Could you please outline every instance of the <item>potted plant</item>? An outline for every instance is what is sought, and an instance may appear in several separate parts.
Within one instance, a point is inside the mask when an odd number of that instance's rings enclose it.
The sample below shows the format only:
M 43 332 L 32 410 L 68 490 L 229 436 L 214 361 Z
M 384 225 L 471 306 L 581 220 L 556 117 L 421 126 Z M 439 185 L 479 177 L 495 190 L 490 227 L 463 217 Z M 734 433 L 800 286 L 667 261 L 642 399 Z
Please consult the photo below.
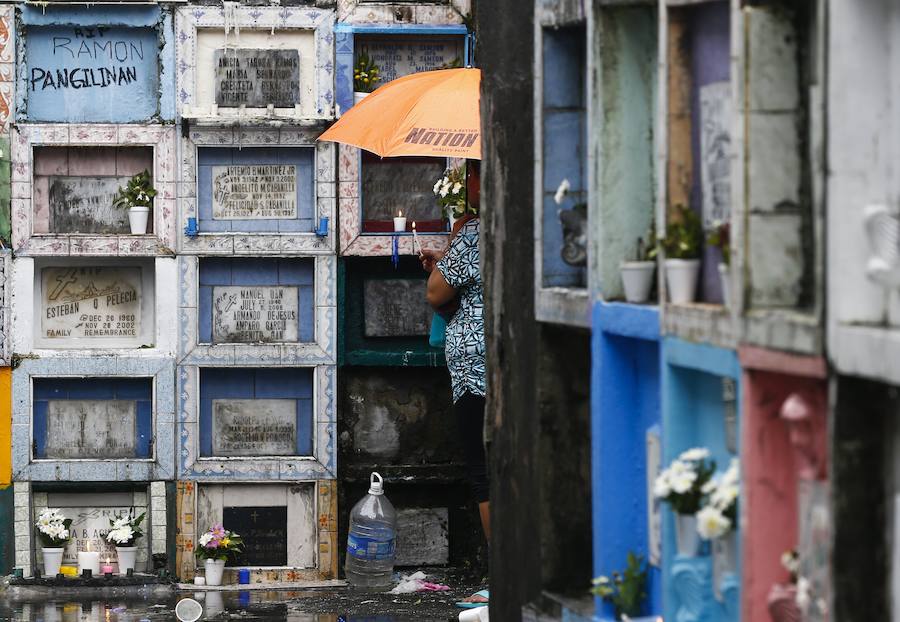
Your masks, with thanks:
M 677 304 L 694 302 L 700 265 L 701 244 L 703 239 L 702 228 L 699 216 L 692 210 L 683 204 L 675 205 L 675 211 L 667 226 L 666 235 L 662 242 L 666 254 L 665 269 L 670 302 Z
M 64 548 L 71 536 L 70 527 L 73 519 L 66 518 L 58 509 L 47 508 L 41 511 L 35 524 L 37 534 L 42 546 L 42 557 L 45 576 L 54 577 L 59 573 L 63 555 Z
M 650 228 L 645 238 L 637 238 L 637 261 L 621 261 L 620 266 L 620 272 L 624 288 L 626 301 L 632 303 L 643 303 L 648 300 L 652 288 L 654 271 L 656 264 L 655 227 L 652 222 Z
M 654 495 L 670 505 L 675 514 L 676 526 L 676 541 L 678 553 L 684 556 L 697 556 L 700 542 L 697 521 L 697 516 L 705 495 L 704 490 L 715 472 L 715 461 L 709 461 L 709 451 L 704 448 L 693 448 L 684 452 L 657 476 L 654 485 Z
M 718 265 L 718 269 L 722 292 L 723 304 L 727 306 L 731 305 L 730 294 L 730 223 L 726 222 L 716 221 L 707 237 L 707 243 L 715 247 L 720 249 L 722 261 Z
M 433 186 L 433 191 L 444 216 L 450 221 L 451 225 L 457 220 L 463 217 L 469 208 L 467 200 L 465 169 L 461 166 L 447 169 L 444 174 Z
M 114 202 L 115 207 L 127 208 L 128 212 L 131 235 L 144 235 L 147 231 L 147 226 L 150 209 L 153 204 L 153 198 L 157 195 L 157 191 L 152 187 L 152 180 L 149 172 L 145 170 L 131 178 L 125 187 L 120 187 Z
M 379 67 L 371 60 L 366 50 L 362 50 L 359 55 L 354 70 L 354 104 L 361 102 L 366 96 L 377 88 L 376 84 L 381 80 Z
M 204 560 L 206 585 L 221 586 L 225 563 L 231 558 L 242 550 L 243 544 L 241 537 L 237 534 L 227 530 L 221 524 L 215 526 L 207 532 L 200 536 L 195 552 L 198 559 Z
M 600 576 L 593 580 L 592 593 L 614 606 L 616 620 L 635 620 L 639 614 L 643 602 L 647 597 L 646 587 L 648 575 L 642 556 L 629 552 L 627 558 L 627 567 L 621 572 L 612 572 L 612 579 L 606 576 Z
M 111 528 L 106 537 L 107 541 L 115 544 L 118 560 L 119 574 L 123 576 L 127 574 L 128 569 L 134 569 L 137 548 L 135 544 L 137 539 L 144 535 L 140 527 L 145 516 L 145 512 L 136 518 L 132 509 L 129 514 L 109 521 Z

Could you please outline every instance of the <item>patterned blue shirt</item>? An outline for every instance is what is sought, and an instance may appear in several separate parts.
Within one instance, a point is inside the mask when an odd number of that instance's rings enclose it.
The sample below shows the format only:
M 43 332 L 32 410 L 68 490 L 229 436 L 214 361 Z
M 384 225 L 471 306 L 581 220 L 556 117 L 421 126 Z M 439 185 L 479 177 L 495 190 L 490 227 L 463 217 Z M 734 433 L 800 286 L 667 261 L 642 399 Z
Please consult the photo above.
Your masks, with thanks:
M 455 403 L 466 391 L 481 396 L 485 396 L 485 345 L 483 311 L 483 286 L 479 262 L 479 219 L 475 218 L 463 225 L 443 257 L 435 265 L 450 286 L 457 290 L 459 297 L 459 308 L 447 326 L 445 338 L 445 351 Z

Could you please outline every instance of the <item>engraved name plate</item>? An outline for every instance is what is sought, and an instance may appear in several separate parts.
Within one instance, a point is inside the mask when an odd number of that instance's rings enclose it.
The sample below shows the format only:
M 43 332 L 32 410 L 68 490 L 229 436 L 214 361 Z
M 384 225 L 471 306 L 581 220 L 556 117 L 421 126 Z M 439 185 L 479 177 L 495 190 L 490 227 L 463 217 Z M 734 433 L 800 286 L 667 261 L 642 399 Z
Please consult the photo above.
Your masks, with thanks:
M 297 416 L 296 400 L 287 399 L 218 399 L 212 401 L 213 431 L 213 453 L 217 456 L 275 456 L 296 455 Z
M 213 288 L 213 343 L 273 343 L 298 341 L 298 288 L 286 286 L 222 286 Z
M 295 165 L 264 164 L 212 166 L 212 212 L 214 220 L 248 220 L 293 219 L 297 217 L 297 170 Z
M 93 267 L 45 267 L 41 273 L 42 286 L 41 311 L 41 332 L 46 339 L 85 339 L 89 340 L 136 339 L 140 336 L 142 283 L 140 267 Z
M 47 419 L 47 435 L 45 445 L 46 457 L 56 459 L 91 459 L 129 458 L 136 456 L 136 402 L 126 400 L 52 400 L 48 402 Z

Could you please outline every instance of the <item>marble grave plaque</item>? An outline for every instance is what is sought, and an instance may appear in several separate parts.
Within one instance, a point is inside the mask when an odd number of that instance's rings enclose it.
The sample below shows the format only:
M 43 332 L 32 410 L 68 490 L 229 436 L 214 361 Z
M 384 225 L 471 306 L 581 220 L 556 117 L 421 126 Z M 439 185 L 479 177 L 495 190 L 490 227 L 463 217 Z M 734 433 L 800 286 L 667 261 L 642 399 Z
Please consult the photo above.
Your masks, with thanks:
M 363 220 L 368 221 L 385 221 L 390 223 L 400 210 L 408 218 L 408 222 L 417 221 L 435 221 L 441 219 L 441 211 L 433 191 L 434 183 L 444 175 L 445 161 L 437 159 L 419 160 L 381 160 L 364 156 L 362 171 L 362 190 Z
M 243 105 L 250 107 L 265 107 L 271 104 L 277 107 L 293 108 L 295 104 L 300 103 L 299 60 L 299 50 L 235 49 L 219 49 L 214 52 L 215 76 L 215 93 L 217 105 L 224 107 L 237 107 Z
M 70 565 L 78 565 L 77 552 L 94 551 L 100 553 L 100 562 L 103 566 L 108 558 L 110 565 L 114 565 L 114 572 L 118 572 L 116 548 L 114 544 L 107 541 L 106 536 L 110 529 L 109 521 L 129 514 L 130 507 L 63 507 L 61 509 L 65 516 L 72 519 L 71 531 L 72 537 L 64 549 L 63 558 L 63 564 Z M 143 543 L 148 536 L 146 535 L 137 542 Z M 142 526 L 146 528 L 146 523 Z
M 49 190 L 48 195 L 51 232 L 62 233 L 130 234 L 130 229 L 127 209 L 114 207 L 113 203 L 120 187 L 124 186 L 129 182 L 130 177 L 100 176 L 94 177 L 72 176 L 52 176 L 48 178 Z
M 84 339 L 89 340 L 136 339 L 140 336 L 142 283 L 141 267 L 109 267 L 88 266 L 84 267 L 44 267 L 41 272 L 41 332 L 46 339 Z
M 46 457 L 53 459 L 97 459 L 130 458 L 136 456 L 136 402 L 127 400 L 49 400 L 47 414 L 47 434 L 45 444 Z
M 287 566 L 287 506 L 230 507 L 226 506 L 223 510 L 223 527 L 240 535 L 244 543 L 244 551 L 235 558 L 234 566 Z
M 369 279 L 364 282 L 363 290 L 364 306 L 364 334 L 368 337 L 392 337 L 428 335 L 432 312 L 426 301 L 426 281 L 422 279 Z
M 298 314 L 298 288 L 291 286 L 222 286 L 213 288 L 213 343 L 268 343 L 295 342 L 299 341 Z
M 262 164 L 212 166 L 212 208 L 213 220 L 237 220 L 293 219 L 297 217 L 297 169 L 296 165 Z
M 463 38 L 459 36 L 433 36 L 417 38 L 398 36 L 387 36 L 385 37 L 360 37 L 359 50 L 367 52 L 370 58 L 379 68 L 382 79 L 378 84 L 384 84 L 397 78 L 414 73 L 439 69 L 456 61 L 462 63 L 464 54 L 463 45 Z
M 212 404 L 213 430 L 213 455 L 218 456 L 280 456 L 296 454 L 297 421 L 297 402 L 291 399 L 213 399 Z

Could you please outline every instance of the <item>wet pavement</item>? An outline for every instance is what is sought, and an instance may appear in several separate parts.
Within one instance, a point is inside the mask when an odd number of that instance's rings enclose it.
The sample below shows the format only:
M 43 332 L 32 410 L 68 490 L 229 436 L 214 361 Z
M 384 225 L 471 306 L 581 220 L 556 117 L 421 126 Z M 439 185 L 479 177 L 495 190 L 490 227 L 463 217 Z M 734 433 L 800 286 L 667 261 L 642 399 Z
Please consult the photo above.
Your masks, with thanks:
M 6 588 L 0 591 L 0 621 L 45 622 L 157 622 L 177 620 L 173 609 L 181 598 L 194 598 L 204 607 L 200 620 L 234 621 L 329 622 L 445 622 L 458 619 L 458 611 L 454 603 L 484 586 L 480 579 L 448 572 L 429 575 L 429 579 L 452 586 L 451 592 L 424 592 L 402 595 L 358 592 L 346 589 L 299 591 L 261 591 L 204 592 L 121 589 L 121 596 L 117 593 L 80 597 L 76 594 L 61 596 L 46 588 L 46 593 Z

